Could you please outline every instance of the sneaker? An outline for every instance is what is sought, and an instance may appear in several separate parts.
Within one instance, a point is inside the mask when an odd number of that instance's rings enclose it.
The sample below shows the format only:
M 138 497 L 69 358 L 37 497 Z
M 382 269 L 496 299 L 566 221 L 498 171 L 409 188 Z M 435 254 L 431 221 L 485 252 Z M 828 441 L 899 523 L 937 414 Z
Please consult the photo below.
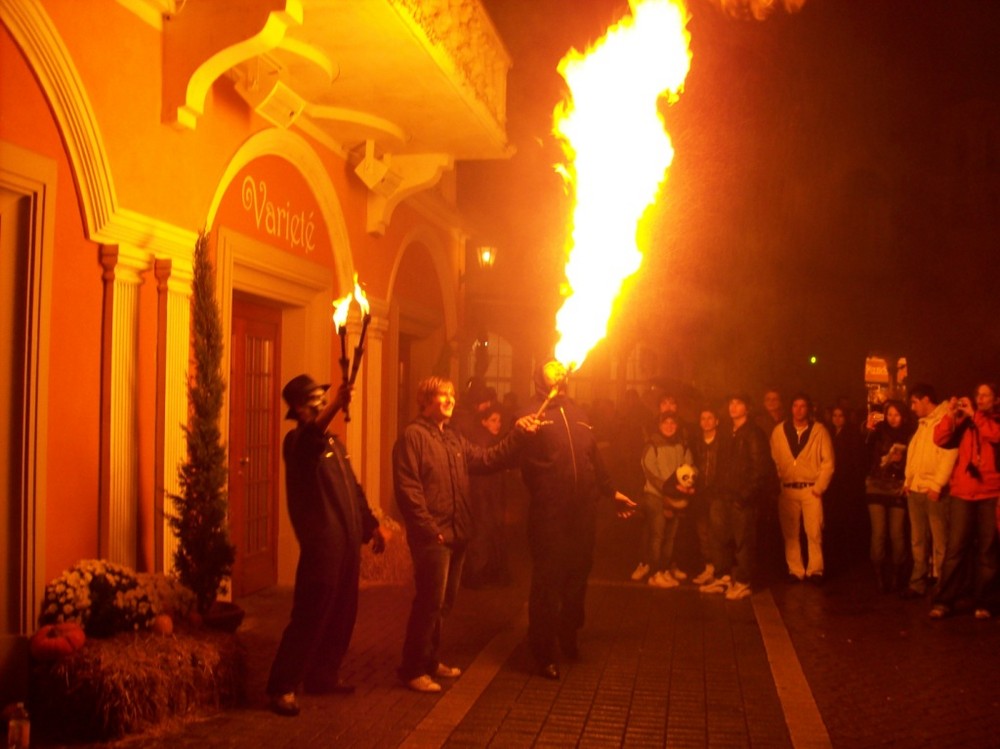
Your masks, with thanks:
M 648 583 L 650 586 L 662 588 L 670 588 L 677 587 L 680 583 L 675 579 L 674 579 L 668 571 L 662 571 L 650 576 Z
M 300 714 L 300 709 L 294 692 L 290 692 L 285 694 L 272 696 L 269 701 L 269 709 L 276 714 L 286 717 L 294 717 Z
M 929 612 L 929 617 L 933 619 L 942 619 L 946 617 L 948 613 L 948 607 L 941 605 L 934 605 Z
M 982 608 L 977 608 L 974 613 L 975 619 L 980 620 L 989 620 L 991 617 L 991 613 L 989 610 Z
M 448 666 L 442 663 L 438 663 L 435 672 L 435 676 L 443 678 L 456 678 L 460 676 L 462 672 L 460 668 Z
M 688 578 L 687 574 L 675 565 L 670 568 L 670 573 L 675 580 L 682 582 Z
M 425 674 L 405 682 L 406 686 L 413 691 L 428 693 L 434 693 L 442 691 L 441 685 L 432 680 L 430 676 Z
M 648 564 L 640 562 L 630 576 L 632 581 L 638 581 L 649 575 L 650 568 Z
M 725 595 L 728 600 L 740 600 L 749 597 L 752 593 L 751 589 L 749 584 L 736 582 L 730 586 Z
M 711 564 L 707 564 L 704 570 L 694 578 L 693 577 L 692 583 L 700 586 L 709 582 L 714 579 L 714 566 Z
M 700 592 L 713 594 L 720 593 L 725 593 L 731 585 L 731 579 L 729 575 L 725 575 L 722 577 L 717 579 L 715 578 L 699 587 Z

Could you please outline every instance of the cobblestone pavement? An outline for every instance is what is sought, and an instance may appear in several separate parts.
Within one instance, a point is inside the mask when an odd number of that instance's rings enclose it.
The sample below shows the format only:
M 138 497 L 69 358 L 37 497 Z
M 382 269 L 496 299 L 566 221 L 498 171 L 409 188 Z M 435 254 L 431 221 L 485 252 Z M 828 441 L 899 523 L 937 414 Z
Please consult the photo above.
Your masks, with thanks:
M 878 595 L 861 561 L 821 587 L 780 583 L 756 588 L 754 598 L 736 602 L 700 594 L 690 585 L 668 591 L 628 582 L 637 536 L 635 523 L 608 523 L 602 535 L 588 598 L 588 622 L 580 638 L 581 660 L 563 666 L 563 679 L 553 683 L 535 675 L 524 643 L 527 570 L 523 554 L 516 554 L 516 584 L 500 590 L 464 590 L 443 634 L 443 657 L 466 672 L 437 696 L 413 693 L 401 687 L 395 675 L 412 589 L 407 586 L 373 586 L 362 590 L 359 620 L 342 675 L 358 689 L 352 696 L 301 697 L 302 715 L 291 720 L 267 712 L 262 694 L 270 662 L 290 607 L 290 589 L 272 589 L 243 600 L 249 614 L 239 634 L 249 651 L 249 705 L 116 743 L 122 747 L 719 747 L 1000 747 L 997 675 L 1000 623 L 959 615 L 937 623 L 927 618 L 928 603 Z

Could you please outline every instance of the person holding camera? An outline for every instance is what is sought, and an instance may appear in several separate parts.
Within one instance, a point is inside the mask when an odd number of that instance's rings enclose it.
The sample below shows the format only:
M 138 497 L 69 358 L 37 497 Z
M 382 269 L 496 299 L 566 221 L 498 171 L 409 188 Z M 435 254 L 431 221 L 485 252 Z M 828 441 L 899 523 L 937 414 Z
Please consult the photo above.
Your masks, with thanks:
M 948 411 L 935 428 L 934 441 L 938 446 L 958 449 L 958 456 L 950 480 L 950 493 L 952 497 L 949 514 L 949 533 L 939 586 L 934 596 L 930 617 L 940 619 L 951 613 L 956 602 L 964 593 L 963 559 L 975 549 L 973 593 L 976 619 L 989 620 L 996 605 L 994 585 L 998 564 L 997 500 L 1000 495 L 1000 473 L 997 469 L 997 458 L 1000 451 L 1000 412 L 997 399 L 998 389 L 995 384 L 983 382 L 975 390 L 975 408 L 968 397 L 951 398 L 948 404 Z

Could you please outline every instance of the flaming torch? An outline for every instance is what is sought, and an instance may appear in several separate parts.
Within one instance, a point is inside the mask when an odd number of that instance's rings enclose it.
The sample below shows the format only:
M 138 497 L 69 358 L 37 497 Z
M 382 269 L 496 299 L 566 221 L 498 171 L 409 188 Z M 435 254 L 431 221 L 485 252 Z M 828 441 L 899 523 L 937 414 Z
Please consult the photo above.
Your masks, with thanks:
M 342 374 L 343 382 L 347 382 L 349 375 L 349 361 L 347 356 L 346 327 L 352 295 L 351 293 L 333 303 L 335 308 L 333 319 L 335 325 L 340 339 L 340 355 L 339 362 Z
M 349 381 L 352 386 L 354 384 L 361 362 L 364 351 L 364 343 L 367 330 L 371 320 L 370 307 L 366 296 L 355 275 L 353 298 L 357 302 L 362 314 L 362 326 L 358 342 L 354 351 L 351 371 Z
M 559 167 L 575 199 L 567 252 L 565 298 L 556 318 L 558 337 L 554 355 L 570 373 L 579 368 L 592 348 L 606 335 L 609 317 L 624 280 L 637 271 L 643 259 L 636 240 L 637 227 L 648 207 L 655 202 L 674 153 L 659 110 L 660 97 L 666 95 L 671 103 L 677 99 L 690 66 L 688 15 L 682 0 L 630 0 L 632 15 L 622 19 L 583 55 L 573 48 L 557 67 L 569 88 L 569 97 L 557 106 L 554 115 L 554 132 L 561 142 L 568 163 Z
M 335 301 L 333 318 L 340 340 L 340 355 L 339 362 L 341 370 L 343 383 L 353 385 L 356 379 L 364 352 L 364 343 L 367 330 L 371 320 L 370 307 L 363 289 L 358 282 L 357 274 L 354 274 L 354 290 L 342 298 Z M 361 310 L 362 318 L 362 327 L 358 342 L 354 349 L 352 360 L 347 359 L 347 322 L 352 302 L 356 302 Z M 345 421 L 350 421 L 349 409 L 345 407 Z

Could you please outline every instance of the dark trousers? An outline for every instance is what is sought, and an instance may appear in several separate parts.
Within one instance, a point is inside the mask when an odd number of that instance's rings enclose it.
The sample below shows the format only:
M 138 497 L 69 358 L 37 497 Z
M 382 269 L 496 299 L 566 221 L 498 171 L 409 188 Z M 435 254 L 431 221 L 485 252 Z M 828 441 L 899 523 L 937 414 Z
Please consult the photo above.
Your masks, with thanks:
M 321 576 L 307 554 L 302 554 L 297 568 L 292 610 L 289 624 L 284 631 L 269 677 L 266 690 L 269 695 L 280 695 L 295 691 L 303 683 L 308 691 L 323 691 L 337 683 L 339 669 L 351 638 L 357 615 L 360 548 L 344 555 L 338 564 Z
M 557 662 L 558 642 L 575 643 L 576 633 L 583 626 L 585 599 L 588 579 L 593 563 L 593 534 L 584 531 L 576 535 L 571 527 L 543 533 L 533 529 L 529 536 L 533 564 L 529 600 L 528 640 L 534 656 L 542 665 Z
M 733 581 L 747 584 L 751 582 L 756 549 L 757 514 L 755 507 L 719 499 L 713 499 L 710 505 L 709 512 L 710 531 L 712 539 L 715 574 L 716 578 L 729 574 Z
M 408 621 L 399 675 L 407 681 L 426 674 L 433 674 L 439 663 L 438 655 L 442 621 L 452 609 L 460 582 L 465 555 L 465 544 L 432 544 L 410 548 L 416 589 Z
M 934 604 L 952 607 L 964 592 L 963 558 L 975 552 L 973 591 L 976 608 L 994 609 L 996 601 L 994 586 L 998 565 L 997 498 L 970 501 L 952 497 L 949 512 L 949 535 L 938 588 L 933 600 Z

